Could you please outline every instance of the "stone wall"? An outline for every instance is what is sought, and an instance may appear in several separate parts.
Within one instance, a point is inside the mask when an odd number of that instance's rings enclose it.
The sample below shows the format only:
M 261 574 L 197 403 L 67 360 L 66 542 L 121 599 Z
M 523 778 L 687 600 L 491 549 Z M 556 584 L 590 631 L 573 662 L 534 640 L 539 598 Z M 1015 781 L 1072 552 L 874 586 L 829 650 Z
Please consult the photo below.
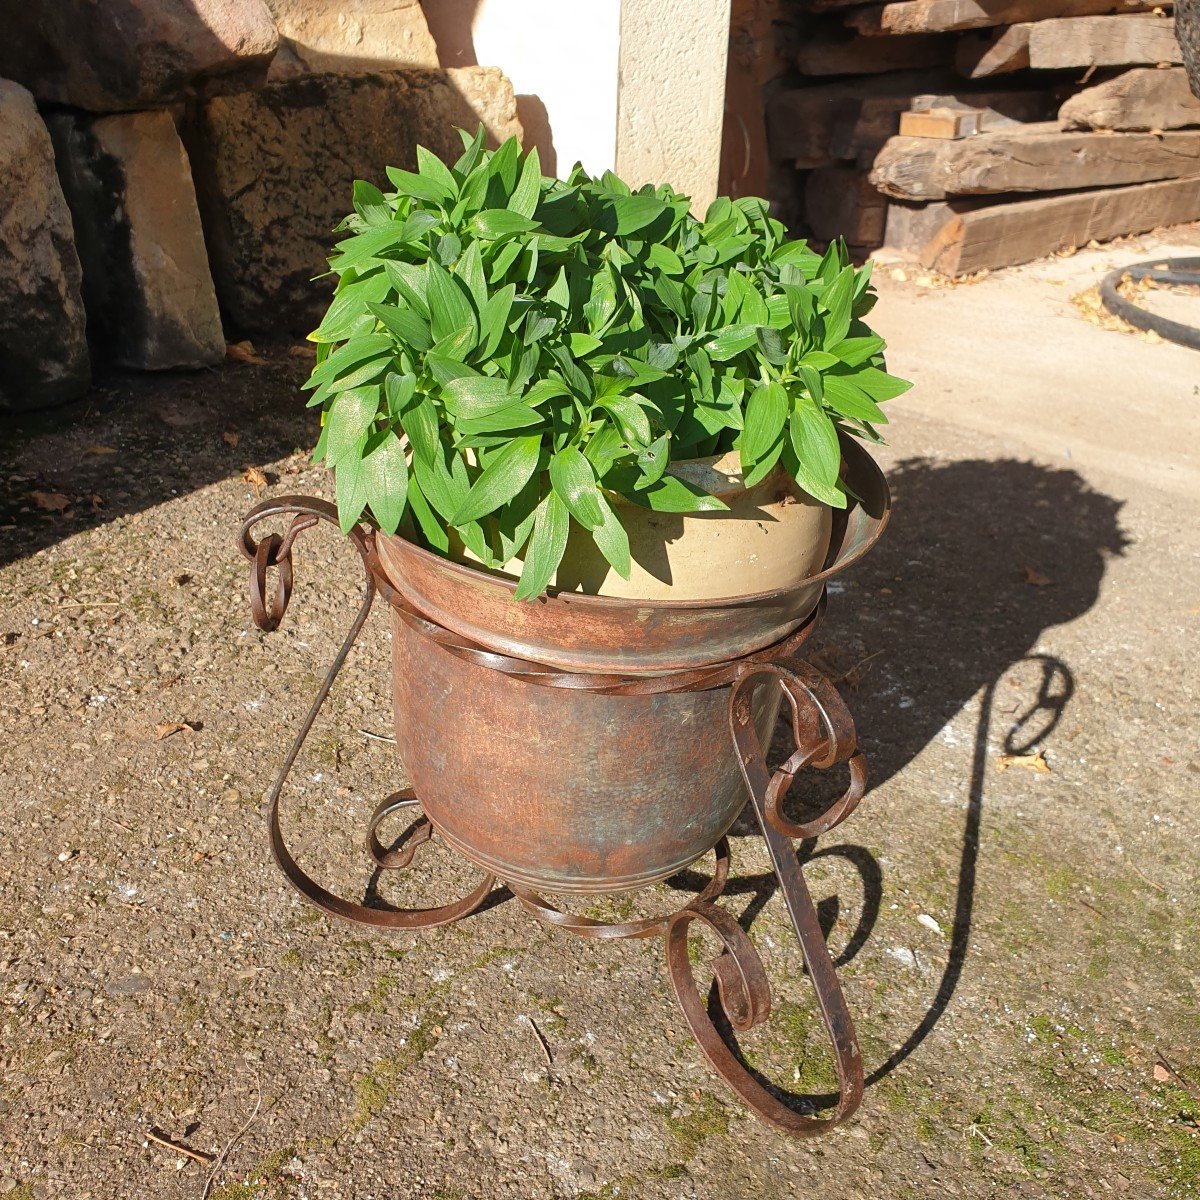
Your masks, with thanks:
M 328 285 L 321 280 L 335 225 L 349 209 L 352 179 L 382 180 L 386 165 L 413 167 L 418 143 L 445 155 L 457 152 L 456 125 L 473 130 L 482 120 L 495 142 L 521 131 L 511 84 L 495 67 L 442 68 L 419 0 L 353 0 L 334 6 L 315 0 L 24 0 L 7 14 L 0 49 L 0 408 L 31 409 L 71 401 L 86 392 L 94 365 L 154 370 L 205 367 L 224 359 L 226 335 L 308 332 L 327 300 Z

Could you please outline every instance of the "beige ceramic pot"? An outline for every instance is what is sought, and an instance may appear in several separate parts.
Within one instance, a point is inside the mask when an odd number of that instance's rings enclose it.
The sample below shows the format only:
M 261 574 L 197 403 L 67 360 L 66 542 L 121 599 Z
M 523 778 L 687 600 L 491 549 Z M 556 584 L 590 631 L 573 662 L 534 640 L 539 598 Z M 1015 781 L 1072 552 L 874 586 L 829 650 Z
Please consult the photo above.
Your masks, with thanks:
M 629 536 L 632 566 L 628 581 L 610 567 L 587 532 L 573 524 L 565 556 L 549 586 L 560 591 L 619 598 L 683 602 L 748 596 L 788 588 L 821 571 L 830 547 L 833 519 L 831 509 L 804 492 L 780 466 L 753 487 L 745 487 L 737 450 L 718 456 L 684 461 L 670 465 L 667 472 L 723 500 L 729 509 L 683 515 L 651 511 L 621 497 L 609 495 Z M 502 570 L 513 577 L 520 575 L 521 563 L 515 559 Z M 465 549 L 460 555 L 464 561 L 478 561 Z

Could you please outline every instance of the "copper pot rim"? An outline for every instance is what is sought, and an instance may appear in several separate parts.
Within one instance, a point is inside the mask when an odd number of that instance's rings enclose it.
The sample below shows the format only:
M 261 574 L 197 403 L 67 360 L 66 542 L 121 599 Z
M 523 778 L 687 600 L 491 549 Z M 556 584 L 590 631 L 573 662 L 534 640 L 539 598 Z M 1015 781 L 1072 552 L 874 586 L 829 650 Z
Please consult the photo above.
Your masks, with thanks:
M 614 611 L 633 609 L 664 611 L 687 611 L 749 607 L 771 603 L 787 595 L 824 583 L 861 559 L 878 541 L 888 525 L 891 514 L 891 492 L 883 471 L 861 443 L 841 433 L 847 477 L 859 493 L 866 493 L 878 502 L 880 516 L 871 518 L 876 524 L 869 537 L 844 554 L 844 541 L 834 561 L 821 571 L 781 588 L 737 596 L 682 600 L 643 599 L 592 595 L 587 593 L 548 589 L 530 603 L 544 603 L 551 600 L 590 609 Z M 422 559 L 432 568 L 466 579 L 478 580 L 482 576 L 501 590 L 515 593 L 519 580 L 481 565 L 471 565 L 450 559 L 418 545 L 397 534 L 380 535 L 396 553 Z M 850 509 L 835 512 L 848 512 L 864 505 L 852 498 Z M 386 571 L 386 556 L 379 564 Z M 862 486 L 868 479 L 873 486 Z

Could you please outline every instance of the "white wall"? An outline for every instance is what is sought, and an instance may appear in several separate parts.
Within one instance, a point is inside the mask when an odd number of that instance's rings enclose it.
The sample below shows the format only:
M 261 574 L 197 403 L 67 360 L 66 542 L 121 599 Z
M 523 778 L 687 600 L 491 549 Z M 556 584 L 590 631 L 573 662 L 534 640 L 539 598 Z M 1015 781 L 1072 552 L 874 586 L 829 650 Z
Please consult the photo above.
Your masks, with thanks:
M 535 96 L 545 105 L 557 160 L 557 173 L 564 176 L 578 159 L 589 172 L 598 174 L 616 164 L 617 114 L 621 0 L 481 0 L 473 21 L 475 50 L 480 64 L 499 66 L 511 79 L 515 93 Z

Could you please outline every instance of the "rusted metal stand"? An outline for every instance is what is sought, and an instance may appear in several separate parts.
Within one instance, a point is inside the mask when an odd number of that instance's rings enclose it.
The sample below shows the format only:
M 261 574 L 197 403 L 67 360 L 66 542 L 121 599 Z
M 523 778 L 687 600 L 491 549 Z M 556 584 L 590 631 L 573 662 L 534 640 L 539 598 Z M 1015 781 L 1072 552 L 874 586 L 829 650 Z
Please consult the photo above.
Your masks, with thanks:
M 628 678 L 558 671 L 473 644 L 414 611 L 389 584 L 377 561 L 373 531 L 358 525 L 348 535 L 364 564 L 365 582 L 361 605 L 268 793 L 268 829 L 272 854 L 287 878 L 304 898 L 329 915 L 378 929 L 423 929 L 451 923 L 477 910 L 500 884 L 539 920 L 589 938 L 664 938 L 669 975 L 676 998 L 706 1060 L 759 1118 L 794 1136 L 815 1136 L 846 1120 L 858 1107 L 863 1093 L 863 1070 L 852 1022 L 792 840 L 813 838 L 834 828 L 852 813 L 866 790 L 866 759 L 857 751 L 853 722 L 838 693 L 820 672 L 797 656 L 823 611 L 823 602 L 805 625 L 778 645 L 737 661 L 694 670 Z M 314 721 L 366 621 L 377 593 L 381 593 L 408 627 L 469 661 L 540 686 L 582 689 L 620 695 L 702 690 L 723 687 L 729 691 L 729 726 L 749 796 L 771 858 L 833 1048 L 841 1095 L 830 1117 L 819 1118 L 798 1112 L 769 1090 L 721 1034 L 696 983 L 688 953 L 688 927 L 697 920 L 713 932 L 724 947 L 711 964 L 720 1006 L 732 1030 L 744 1032 L 769 1019 L 770 990 L 759 953 L 735 918 L 714 903 L 726 886 L 730 851 L 724 836 L 712 847 L 717 859 L 712 880 L 686 905 L 668 916 L 608 924 L 557 908 L 530 887 L 488 873 L 469 895 L 441 906 L 418 909 L 375 908 L 337 896 L 313 880 L 294 860 L 282 836 L 279 811 L 280 794 Z M 306 497 L 285 497 L 258 505 L 247 516 L 241 530 L 241 549 L 250 562 L 250 602 L 255 625 L 267 632 L 276 629 L 288 604 L 293 582 L 292 549 L 299 533 L 323 520 L 338 524 L 333 505 Z M 764 679 L 777 679 L 790 706 L 796 751 L 772 773 L 752 719 L 751 694 Z M 419 798 L 410 790 L 391 795 L 375 809 L 367 829 L 367 852 L 379 870 L 404 869 L 435 831 L 426 815 L 419 816 L 397 849 L 387 850 L 377 836 L 381 822 L 396 811 L 419 808 Z M 846 762 L 851 777 L 846 792 L 817 818 L 798 824 L 785 817 L 781 806 L 796 775 L 804 769 L 826 770 Z M 255 540 L 251 529 L 265 518 L 292 515 L 288 531 Z M 268 569 L 278 571 L 273 594 L 268 587 Z

